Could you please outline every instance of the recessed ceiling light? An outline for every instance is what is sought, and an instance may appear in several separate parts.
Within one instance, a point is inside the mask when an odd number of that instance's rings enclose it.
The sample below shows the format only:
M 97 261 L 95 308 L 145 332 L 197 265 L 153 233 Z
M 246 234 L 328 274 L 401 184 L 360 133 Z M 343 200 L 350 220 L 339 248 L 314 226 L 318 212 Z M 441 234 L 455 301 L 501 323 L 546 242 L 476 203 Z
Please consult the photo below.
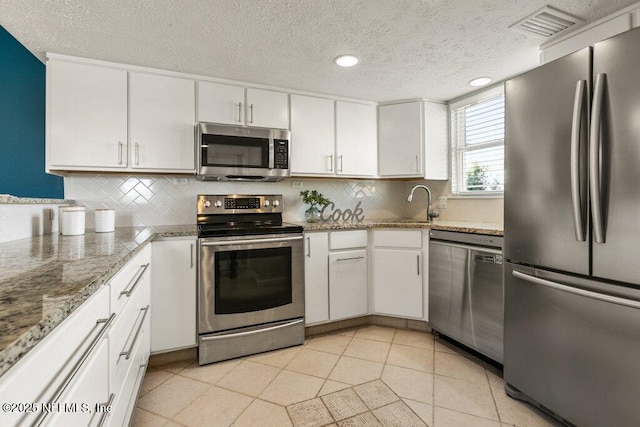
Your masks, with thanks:
M 344 67 L 350 67 L 355 65 L 359 62 L 358 58 L 352 55 L 342 55 L 335 58 L 334 61 L 337 65 Z
M 469 85 L 475 87 L 483 86 L 490 83 L 492 80 L 492 78 L 486 77 L 481 77 L 472 80 L 468 82 Z

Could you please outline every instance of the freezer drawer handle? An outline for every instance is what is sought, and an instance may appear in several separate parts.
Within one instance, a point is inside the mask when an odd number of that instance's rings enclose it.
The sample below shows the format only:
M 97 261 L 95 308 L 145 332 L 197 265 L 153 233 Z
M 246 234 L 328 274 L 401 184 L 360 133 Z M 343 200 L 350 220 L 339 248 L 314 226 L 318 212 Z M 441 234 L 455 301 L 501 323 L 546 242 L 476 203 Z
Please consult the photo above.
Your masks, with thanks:
M 561 291 L 601 301 L 637 309 L 640 309 L 640 302 L 618 297 L 598 293 L 580 289 L 565 285 L 560 284 L 547 280 L 525 274 L 518 271 L 513 271 L 512 274 L 515 278 L 521 279 L 529 282 Z
M 585 94 L 586 85 L 584 80 L 579 80 L 576 84 L 571 133 L 571 190 L 573 217 L 575 236 L 576 240 L 581 242 L 585 241 L 584 217 L 585 205 L 582 196 L 582 181 L 580 173 L 583 155 L 582 150 L 581 138 L 583 118 Z
M 605 243 L 604 228 L 603 222 L 601 188 L 601 151 L 602 147 L 601 132 L 601 125 L 603 98 L 604 87 L 606 83 L 606 74 L 597 74 L 595 81 L 590 133 L 589 168 L 590 180 L 591 210 L 592 215 L 594 239 L 596 243 Z

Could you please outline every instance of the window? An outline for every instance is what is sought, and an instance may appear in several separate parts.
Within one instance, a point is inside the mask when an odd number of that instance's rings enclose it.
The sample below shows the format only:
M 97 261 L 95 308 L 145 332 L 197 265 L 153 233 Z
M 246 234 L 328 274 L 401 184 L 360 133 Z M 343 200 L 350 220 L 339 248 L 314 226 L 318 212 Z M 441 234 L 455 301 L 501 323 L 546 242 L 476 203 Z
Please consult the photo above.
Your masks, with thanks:
M 452 194 L 457 195 L 471 196 L 478 195 L 502 195 L 504 188 L 504 143 L 505 109 L 503 89 L 499 87 L 484 92 L 451 105 L 452 181 Z

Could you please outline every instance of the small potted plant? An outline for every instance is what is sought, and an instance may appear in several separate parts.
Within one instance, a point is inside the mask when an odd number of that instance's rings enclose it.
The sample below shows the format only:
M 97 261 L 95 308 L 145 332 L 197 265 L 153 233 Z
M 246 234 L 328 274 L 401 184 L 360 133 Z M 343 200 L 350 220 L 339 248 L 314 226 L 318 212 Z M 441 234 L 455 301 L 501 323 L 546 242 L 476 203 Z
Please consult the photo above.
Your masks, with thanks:
M 300 191 L 300 195 L 304 203 L 311 206 L 305 211 L 305 218 L 307 222 L 312 223 L 321 221 L 321 213 L 317 206 L 323 207 L 328 204 L 331 203 L 330 200 L 325 197 L 320 193 L 315 190 L 310 191 L 308 190 Z

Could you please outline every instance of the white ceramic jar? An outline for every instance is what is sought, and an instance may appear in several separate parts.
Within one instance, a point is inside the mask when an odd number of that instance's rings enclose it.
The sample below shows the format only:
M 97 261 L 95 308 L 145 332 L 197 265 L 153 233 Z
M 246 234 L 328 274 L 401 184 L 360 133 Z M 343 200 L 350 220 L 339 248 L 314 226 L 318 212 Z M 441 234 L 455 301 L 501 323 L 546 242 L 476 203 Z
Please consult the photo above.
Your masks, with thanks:
M 106 233 L 113 232 L 115 228 L 115 211 L 112 209 L 96 209 L 94 215 L 95 213 L 95 233 Z
M 60 234 L 69 236 L 76 235 L 81 235 L 85 233 L 85 207 L 63 207 L 59 209 L 60 225 Z

